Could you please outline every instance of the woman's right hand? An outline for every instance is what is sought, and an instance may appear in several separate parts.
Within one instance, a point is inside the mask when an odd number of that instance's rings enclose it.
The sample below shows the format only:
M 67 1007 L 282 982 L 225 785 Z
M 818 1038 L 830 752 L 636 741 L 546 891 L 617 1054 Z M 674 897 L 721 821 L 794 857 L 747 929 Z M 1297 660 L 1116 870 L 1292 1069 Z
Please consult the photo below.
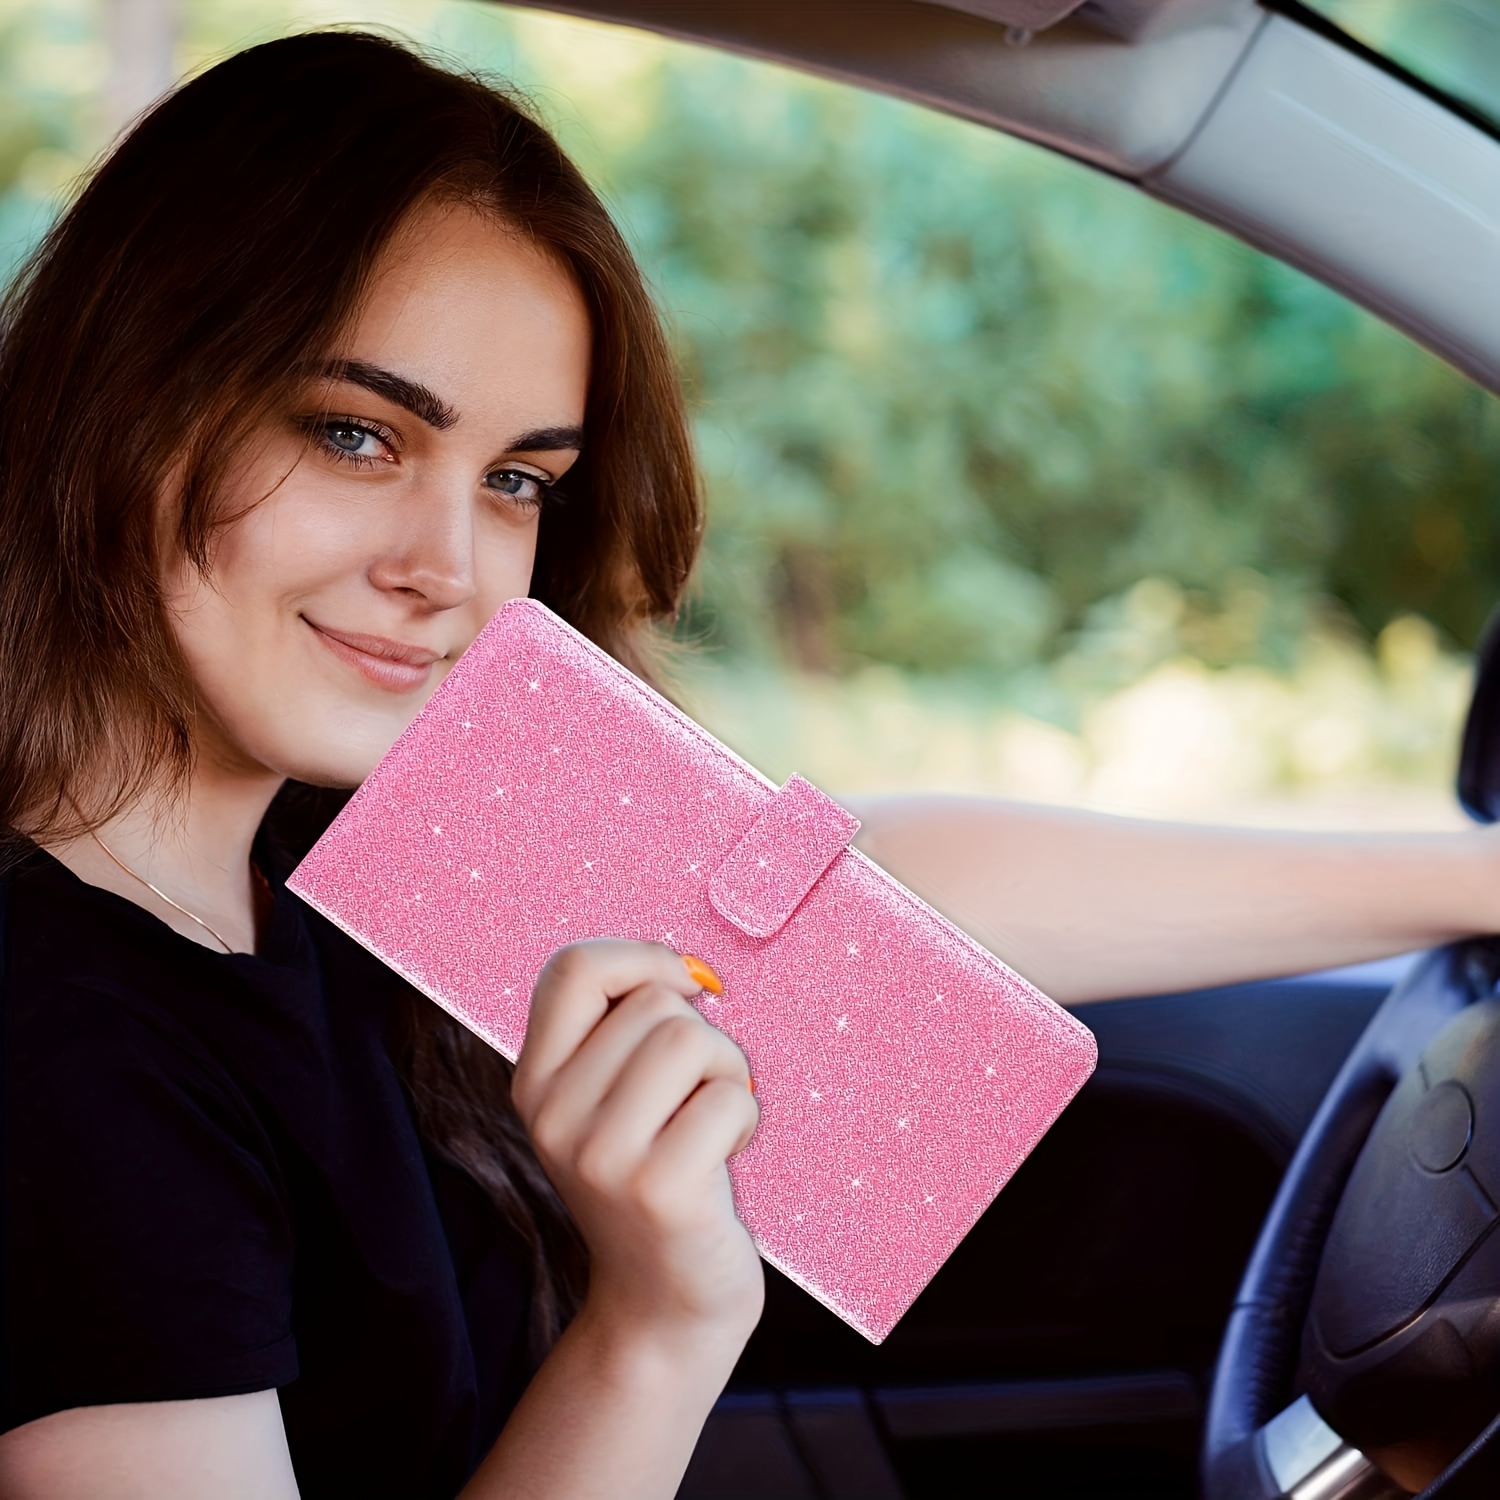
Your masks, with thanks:
M 590 1250 L 590 1280 L 585 1310 L 593 1320 L 660 1340 L 720 1343 L 732 1361 L 760 1315 L 765 1287 L 758 1257 L 734 1209 L 725 1162 L 750 1140 L 758 1117 L 745 1056 L 729 1038 L 702 1019 L 687 1001 L 703 987 L 680 955 L 661 944 L 593 939 L 564 947 L 548 962 L 535 988 L 526 1038 L 514 1075 L 513 1098 L 539 1158 L 576 1222 Z

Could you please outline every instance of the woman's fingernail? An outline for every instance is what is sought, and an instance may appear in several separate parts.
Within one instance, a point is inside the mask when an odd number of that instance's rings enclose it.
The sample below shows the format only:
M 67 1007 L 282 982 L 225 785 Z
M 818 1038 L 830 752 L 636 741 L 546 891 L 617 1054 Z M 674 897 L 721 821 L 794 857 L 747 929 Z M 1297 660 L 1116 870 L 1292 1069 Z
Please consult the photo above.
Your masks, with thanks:
M 711 967 L 701 959 L 683 953 L 682 958 L 690 977 L 703 988 L 716 995 L 723 995 L 723 984 L 719 977 Z
M 748 1076 L 747 1080 L 749 1089 L 753 1095 L 756 1091 L 756 1085 L 753 1076 Z

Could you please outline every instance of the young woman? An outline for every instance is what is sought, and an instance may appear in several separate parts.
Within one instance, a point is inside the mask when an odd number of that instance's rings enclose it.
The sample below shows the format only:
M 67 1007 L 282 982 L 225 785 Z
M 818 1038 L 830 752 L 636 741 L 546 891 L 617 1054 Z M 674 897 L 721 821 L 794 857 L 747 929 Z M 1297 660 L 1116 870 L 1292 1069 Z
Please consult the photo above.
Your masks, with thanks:
M 729 1196 L 725 1164 L 756 1124 L 745 1059 L 687 1003 L 712 973 L 661 946 L 600 940 L 563 949 L 538 984 L 523 1057 L 511 1068 L 287 895 L 281 881 L 346 790 L 366 776 L 500 603 L 529 590 L 643 673 L 651 625 L 673 614 L 701 529 L 693 466 L 667 351 L 638 275 L 605 212 L 545 132 L 504 96 L 369 36 L 318 33 L 251 49 L 190 83 L 135 129 L 49 236 L 10 295 L 0 369 L 0 822 L 10 829 L 4 943 L 5 1313 L 0 1492 L 12 1497 L 669 1496 L 761 1306 L 760 1269 Z M 1372 956 L 1496 926 L 1498 848 L 1490 837 L 1286 841 L 919 800 L 869 808 L 868 847 L 1065 999 L 1211 982 Z

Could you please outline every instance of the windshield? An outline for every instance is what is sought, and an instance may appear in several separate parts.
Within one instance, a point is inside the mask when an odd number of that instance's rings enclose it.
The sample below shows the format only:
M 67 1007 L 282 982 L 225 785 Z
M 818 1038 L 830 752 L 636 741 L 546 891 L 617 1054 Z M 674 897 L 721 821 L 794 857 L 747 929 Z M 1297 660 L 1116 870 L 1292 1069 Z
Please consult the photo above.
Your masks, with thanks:
M 1492 125 L 1500 125 L 1500 0 L 1311 0 L 1309 8 L 1335 24 L 1350 37 L 1379 53 L 1428 84 L 1485 117 Z

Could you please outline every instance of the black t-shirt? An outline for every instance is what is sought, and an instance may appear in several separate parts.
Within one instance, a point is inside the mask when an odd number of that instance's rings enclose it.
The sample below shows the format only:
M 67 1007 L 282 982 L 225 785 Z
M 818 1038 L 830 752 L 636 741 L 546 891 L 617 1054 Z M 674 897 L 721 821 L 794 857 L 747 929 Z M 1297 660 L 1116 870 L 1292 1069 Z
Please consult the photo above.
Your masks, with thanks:
M 132 902 L 84 882 L 39 848 L 9 874 L 3 981 L 4 1345 L 0 1416 L 6 1429 L 71 1406 L 223 1396 L 276 1387 L 302 1496 L 453 1496 L 485 1453 L 528 1380 L 526 1264 L 489 1200 L 471 1179 L 424 1150 L 389 1049 L 401 982 L 282 888 L 271 869 L 275 907 L 260 954 L 222 954 L 185 938 Z

